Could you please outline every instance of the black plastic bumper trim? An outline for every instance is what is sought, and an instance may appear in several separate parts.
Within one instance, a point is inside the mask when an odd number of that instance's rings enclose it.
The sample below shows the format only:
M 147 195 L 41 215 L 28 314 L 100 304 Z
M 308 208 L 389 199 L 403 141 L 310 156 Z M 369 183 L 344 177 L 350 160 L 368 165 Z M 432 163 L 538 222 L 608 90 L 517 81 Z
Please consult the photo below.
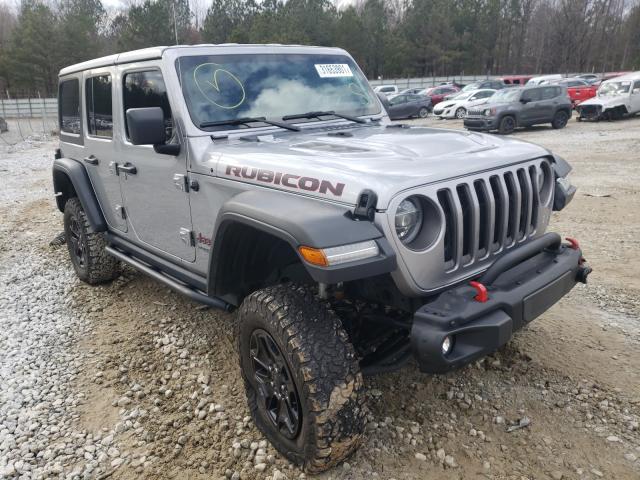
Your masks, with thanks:
M 571 290 L 573 286 L 590 272 L 590 268 L 582 262 L 582 251 L 563 245 L 550 251 L 544 245 L 554 246 L 555 237 L 550 237 L 536 246 L 544 246 L 531 256 L 531 249 L 525 249 L 521 254 L 516 250 L 502 258 L 512 256 L 512 260 L 505 260 L 501 269 L 494 275 L 489 269 L 486 274 L 491 273 L 492 284 L 484 284 L 488 288 L 489 300 L 483 303 L 475 300 L 476 290 L 468 285 L 463 285 L 445 292 L 415 311 L 411 333 L 412 350 L 422 372 L 443 373 L 463 366 L 495 350 L 506 343 L 515 331 L 542 314 Z M 447 336 L 452 336 L 454 343 L 452 351 L 444 356 L 440 347 Z M 520 264 L 515 260 L 521 258 Z

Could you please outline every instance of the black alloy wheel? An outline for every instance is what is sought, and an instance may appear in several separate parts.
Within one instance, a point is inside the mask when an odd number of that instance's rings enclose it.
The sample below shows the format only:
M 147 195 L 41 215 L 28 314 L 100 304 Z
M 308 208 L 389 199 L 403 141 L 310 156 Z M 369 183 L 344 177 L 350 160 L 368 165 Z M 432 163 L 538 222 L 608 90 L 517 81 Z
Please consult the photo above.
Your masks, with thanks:
M 252 377 L 255 382 L 256 388 L 260 402 L 267 416 L 278 431 L 288 439 L 295 439 L 299 432 L 302 419 L 302 410 L 298 393 L 293 380 L 293 375 L 289 366 L 276 343 L 269 333 L 261 329 L 255 329 L 251 336 L 250 349 L 252 372 Z

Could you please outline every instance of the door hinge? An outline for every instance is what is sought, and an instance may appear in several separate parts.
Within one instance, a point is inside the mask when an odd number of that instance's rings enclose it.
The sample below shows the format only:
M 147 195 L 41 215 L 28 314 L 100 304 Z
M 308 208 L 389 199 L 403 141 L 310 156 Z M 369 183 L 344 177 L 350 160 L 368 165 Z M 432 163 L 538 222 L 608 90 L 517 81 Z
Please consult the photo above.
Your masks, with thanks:
M 187 176 L 183 174 L 174 174 L 173 178 L 174 186 L 179 190 L 184 192 L 188 192 L 189 188 Z
M 182 227 L 184 228 L 180 228 L 179 234 L 181 238 L 181 239 L 186 245 L 191 247 L 195 247 L 195 237 L 193 231 L 187 228 Z
M 116 214 L 120 216 L 123 220 L 126 219 L 126 215 L 125 208 L 121 205 L 116 205 L 114 211 L 115 209 Z

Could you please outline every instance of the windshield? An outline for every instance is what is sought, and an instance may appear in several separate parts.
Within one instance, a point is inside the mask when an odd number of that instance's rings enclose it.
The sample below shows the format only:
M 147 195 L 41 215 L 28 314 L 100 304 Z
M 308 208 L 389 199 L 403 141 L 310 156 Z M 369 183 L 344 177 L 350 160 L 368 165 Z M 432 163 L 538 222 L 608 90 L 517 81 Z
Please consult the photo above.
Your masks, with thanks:
M 462 88 L 462 92 L 466 92 L 478 89 L 478 88 L 480 84 L 478 83 L 471 83 Z
M 518 88 L 508 88 L 506 89 L 498 90 L 489 98 L 489 102 L 494 103 L 502 103 L 515 101 L 519 99 L 520 93 L 522 90 Z
M 380 106 L 366 79 L 352 60 L 343 55 L 295 54 L 241 54 L 231 55 L 184 56 L 177 59 L 176 65 L 186 103 L 192 120 L 197 126 L 204 123 L 232 120 L 247 117 L 265 117 L 269 119 L 315 111 L 330 111 L 353 116 L 372 115 L 380 112 Z M 208 128 L 227 129 L 231 127 L 227 125 Z M 315 117 L 309 121 L 318 121 Z
M 610 96 L 621 95 L 629 92 L 631 84 L 631 82 L 606 82 L 601 85 L 598 91 L 598 95 L 603 96 Z

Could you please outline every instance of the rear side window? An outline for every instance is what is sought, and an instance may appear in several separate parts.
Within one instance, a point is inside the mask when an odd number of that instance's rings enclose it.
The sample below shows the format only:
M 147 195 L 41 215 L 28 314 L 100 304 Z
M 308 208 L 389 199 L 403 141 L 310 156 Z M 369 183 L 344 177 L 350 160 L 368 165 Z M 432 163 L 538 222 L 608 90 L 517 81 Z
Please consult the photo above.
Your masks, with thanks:
M 129 138 L 128 127 L 126 124 L 126 111 L 131 108 L 161 107 L 164 114 L 165 126 L 167 133 L 167 138 L 171 138 L 173 126 L 172 117 L 165 84 L 161 72 L 157 70 L 149 70 L 151 71 L 134 72 L 125 74 L 123 82 L 123 95 L 125 118 L 125 127 L 127 138 Z
M 81 130 L 80 102 L 79 91 L 79 79 L 72 79 L 61 82 L 59 86 L 59 126 L 61 132 L 73 134 L 80 134 Z
M 113 133 L 112 94 L 112 84 L 110 75 L 102 75 L 86 79 L 85 84 L 85 91 L 87 115 L 87 129 L 89 135 L 108 138 L 112 138 Z
M 542 90 L 542 100 L 546 100 L 554 98 L 559 95 L 560 91 L 561 90 L 557 87 L 546 87 L 540 90 Z

